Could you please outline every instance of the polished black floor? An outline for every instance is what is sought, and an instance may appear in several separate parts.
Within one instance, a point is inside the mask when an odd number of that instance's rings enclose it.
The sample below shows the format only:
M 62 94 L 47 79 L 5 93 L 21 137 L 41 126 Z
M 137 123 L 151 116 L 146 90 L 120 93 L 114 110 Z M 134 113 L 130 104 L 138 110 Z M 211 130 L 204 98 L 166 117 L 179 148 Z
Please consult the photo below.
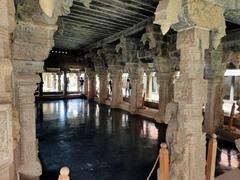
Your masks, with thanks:
M 99 106 L 98 104 L 84 100 L 74 99 L 76 100 L 44 102 L 36 104 L 37 108 L 37 135 L 39 139 L 39 143 L 40 149 L 39 156 L 43 166 L 43 174 L 40 180 L 56 180 L 58 176 L 60 168 L 64 166 L 69 166 L 71 173 L 71 180 L 145 180 L 157 156 L 159 148 L 159 144 L 165 140 L 165 136 L 166 126 L 162 125 L 157 125 L 146 118 L 138 116 L 131 115 L 124 111 L 120 110 L 112 110 L 106 106 Z M 234 145 L 224 142 L 220 142 L 219 145 L 224 152 L 232 153 L 231 156 L 218 152 L 216 176 L 234 168 L 240 167 L 240 158 L 233 155 L 236 151 Z M 152 179 L 156 180 L 156 169 Z
M 37 131 L 39 140 L 40 152 L 40 159 L 43 165 L 43 173 L 42 180 L 56 180 L 59 173 L 59 169 L 63 166 L 68 166 L 71 171 L 71 180 L 140 180 L 146 178 L 157 156 L 158 152 L 159 142 L 164 141 L 165 127 L 163 126 L 156 127 L 155 123 L 148 121 L 144 118 L 139 116 L 133 116 L 124 111 L 118 110 L 112 110 L 105 106 L 100 106 L 95 103 L 89 102 L 85 100 L 71 100 L 67 101 L 56 101 L 44 103 L 37 103 L 38 115 Z M 156 172 L 153 178 L 156 179 Z

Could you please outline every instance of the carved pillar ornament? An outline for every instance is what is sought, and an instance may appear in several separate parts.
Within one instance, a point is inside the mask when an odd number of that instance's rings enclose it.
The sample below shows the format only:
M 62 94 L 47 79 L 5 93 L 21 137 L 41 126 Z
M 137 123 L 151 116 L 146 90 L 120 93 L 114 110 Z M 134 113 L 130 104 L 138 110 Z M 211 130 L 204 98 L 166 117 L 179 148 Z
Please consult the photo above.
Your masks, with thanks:
M 13 32 L 15 25 L 15 13 L 13 1 L 2 0 L 0 4 L 0 65 L 1 63 L 0 70 L 0 130 L 0 179 L 8 180 L 9 179 L 14 179 L 15 174 L 14 169 L 14 150 L 16 146 L 19 141 L 19 123 L 16 115 L 15 108 L 12 101 L 12 90 L 11 86 L 12 82 L 12 75 L 11 52 L 11 33 Z
M 54 40 L 53 38 L 54 32 L 58 29 L 56 24 L 58 17 L 70 13 L 70 7 L 72 4 L 72 0 L 56 0 L 54 11 L 50 10 L 46 13 L 53 16 L 49 16 L 42 11 L 39 1 L 33 0 L 25 0 L 22 4 L 18 6 L 16 14 L 17 19 L 17 23 L 12 39 L 12 62 L 14 71 L 13 76 L 15 93 L 14 91 L 14 99 L 17 106 L 21 128 L 20 132 L 21 136 L 20 143 L 20 166 L 17 166 L 17 171 L 28 178 L 37 177 L 41 175 L 41 165 L 37 153 L 38 153 L 36 139 L 35 114 L 34 93 L 36 89 L 36 84 L 40 79 L 35 73 L 42 73 L 44 61 L 48 56 L 50 51 L 54 45 Z
M 223 101 L 223 87 L 224 75 L 226 68 L 226 62 L 223 61 L 223 50 L 221 46 L 217 48 L 219 49 L 210 48 L 210 49 L 206 51 L 206 57 L 205 55 L 206 60 L 205 77 L 208 81 L 208 94 L 207 103 L 205 107 L 205 108 L 204 131 L 207 133 L 212 134 L 216 132 L 217 128 L 224 124 L 224 120 Z
M 124 63 L 130 62 L 134 63 L 138 62 L 137 53 L 138 47 L 138 43 L 137 39 L 133 38 L 130 38 L 122 36 L 120 39 L 120 43 L 116 45 L 116 52 L 120 54 L 121 56 L 121 61 Z
M 160 1 L 155 13 L 155 19 L 154 23 L 161 25 L 161 29 L 164 36 L 168 32 L 171 27 L 177 31 L 183 28 L 195 26 L 213 30 L 215 34 L 213 41 L 213 47 L 216 49 L 220 43 L 222 37 L 225 36 L 225 27 L 226 29 L 224 14 L 224 7 L 212 1 L 210 2 L 206 0 L 163 0 Z

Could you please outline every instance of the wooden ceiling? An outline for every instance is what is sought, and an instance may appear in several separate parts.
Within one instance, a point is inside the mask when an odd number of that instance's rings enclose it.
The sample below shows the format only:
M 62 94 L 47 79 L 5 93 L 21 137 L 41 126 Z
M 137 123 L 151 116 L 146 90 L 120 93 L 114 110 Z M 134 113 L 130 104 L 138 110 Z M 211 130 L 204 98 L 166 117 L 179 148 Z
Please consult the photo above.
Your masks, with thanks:
M 55 48 L 70 50 L 75 50 L 83 48 L 93 43 L 122 31 L 128 28 L 153 16 L 156 8 L 160 0 L 92 0 L 89 8 L 84 6 L 83 2 L 89 0 L 74 0 L 73 5 L 71 8 L 71 12 L 70 14 L 59 19 L 59 29 L 55 35 Z

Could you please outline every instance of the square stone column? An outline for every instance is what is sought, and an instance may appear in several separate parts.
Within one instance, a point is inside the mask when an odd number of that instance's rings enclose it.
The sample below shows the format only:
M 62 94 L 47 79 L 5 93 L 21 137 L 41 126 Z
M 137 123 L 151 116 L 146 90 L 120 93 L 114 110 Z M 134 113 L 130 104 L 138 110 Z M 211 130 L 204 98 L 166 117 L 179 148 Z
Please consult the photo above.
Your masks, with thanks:
M 178 32 L 177 37 L 177 48 L 181 50 L 180 63 L 180 78 L 176 81 L 174 89 L 174 100 L 178 109 L 175 108 L 176 117 L 172 116 L 168 124 L 167 135 L 166 139 L 167 139 L 169 145 L 169 149 L 171 153 L 170 166 L 170 180 L 205 180 L 206 150 L 206 137 L 202 130 L 202 124 L 203 120 L 202 111 L 202 105 L 206 102 L 207 92 L 207 81 L 203 79 L 204 75 L 204 67 L 205 63 L 204 56 L 204 51 L 209 47 L 209 30 L 197 27 L 193 27 L 188 29 Z
M 58 79 L 58 92 L 61 92 L 62 91 L 61 84 L 61 77 L 62 73 L 60 72 L 57 73 Z
M 160 123 L 164 123 L 165 121 L 165 116 L 167 104 L 173 100 L 174 91 L 173 84 L 173 80 L 174 72 L 158 72 L 158 76 L 159 90 L 159 111 L 155 119 L 156 119 L 156 121 Z
M 120 104 L 121 104 L 123 100 L 122 89 L 122 66 L 118 65 L 110 65 L 109 70 L 110 68 L 112 83 L 112 93 L 111 108 L 118 108 Z
M 85 72 L 84 81 L 84 95 L 87 96 L 88 94 L 88 77 L 86 73 Z
M 100 86 L 99 98 L 99 102 L 104 104 L 106 100 L 108 97 L 108 74 L 107 70 L 102 70 L 97 74 L 99 74 Z
M 13 30 L 15 23 L 15 13 L 13 1 L 2 0 L 0 4 L 0 62 L 1 66 L 0 67 L 0 179 L 7 180 L 12 180 L 15 178 L 14 159 L 14 150 L 16 142 L 14 140 L 14 133 L 18 132 L 14 125 L 16 121 L 13 116 L 14 110 L 12 100 L 12 74 L 11 51 L 11 34 Z
M 143 87 L 143 76 L 144 72 L 143 68 L 139 67 L 138 63 L 128 63 L 130 71 L 129 73 L 131 85 L 132 90 L 131 88 L 130 105 L 130 110 L 129 108 L 130 113 L 135 113 L 138 108 L 142 107 L 142 103 Z
M 88 88 L 89 86 L 88 93 L 88 100 L 94 100 L 94 99 L 96 96 L 96 73 L 92 70 L 88 69 L 90 70 L 87 70 L 88 82 Z
M 33 62 L 16 60 L 13 64 L 14 68 L 14 76 L 15 98 L 15 102 L 18 110 L 20 123 L 21 127 L 20 132 L 21 138 L 20 136 L 21 141 L 20 146 L 20 165 L 16 171 L 29 178 L 38 178 L 42 174 L 42 170 L 40 162 L 38 158 L 38 146 L 36 136 L 36 119 L 35 98 L 34 93 L 37 87 L 37 83 L 40 81 L 40 77 L 35 73 L 43 71 L 43 62 Z
M 205 106 L 204 131 L 205 132 L 209 134 L 216 133 L 216 130 L 224 124 L 224 120 L 223 101 L 223 89 L 224 73 L 226 69 L 226 64 L 223 59 L 223 51 L 221 46 L 216 50 L 212 48 L 206 51 L 206 63 L 207 61 L 205 72 L 205 77 L 208 81 L 208 95 L 207 102 Z
M 147 79 L 146 90 L 146 94 L 145 95 L 146 99 L 149 99 L 152 95 L 152 74 L 149 70 L 148 72 L 146 72 Z

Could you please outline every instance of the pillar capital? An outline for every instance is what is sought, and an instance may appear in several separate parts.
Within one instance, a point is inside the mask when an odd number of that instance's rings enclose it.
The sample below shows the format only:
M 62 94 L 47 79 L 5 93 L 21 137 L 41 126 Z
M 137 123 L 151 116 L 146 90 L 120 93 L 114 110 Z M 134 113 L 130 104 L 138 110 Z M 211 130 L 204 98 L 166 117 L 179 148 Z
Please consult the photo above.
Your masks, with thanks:
M 225 28 L 224 7 L 216 3 L 203 0 L 187 0 L 183 4 L 181 0 L 164 0 L 160 1 L 155 13 L 155 19 L 154 23 L 161 25 L 162 34 L 166 34 L 171 27 L 180 32 L 194 26 L 197 26 L 209 30 L 214 30 L 215 34 L 213 41 L 214 41 L 214 48 L 217 48 L 220 43 L 221 38 L 226 35 Z

